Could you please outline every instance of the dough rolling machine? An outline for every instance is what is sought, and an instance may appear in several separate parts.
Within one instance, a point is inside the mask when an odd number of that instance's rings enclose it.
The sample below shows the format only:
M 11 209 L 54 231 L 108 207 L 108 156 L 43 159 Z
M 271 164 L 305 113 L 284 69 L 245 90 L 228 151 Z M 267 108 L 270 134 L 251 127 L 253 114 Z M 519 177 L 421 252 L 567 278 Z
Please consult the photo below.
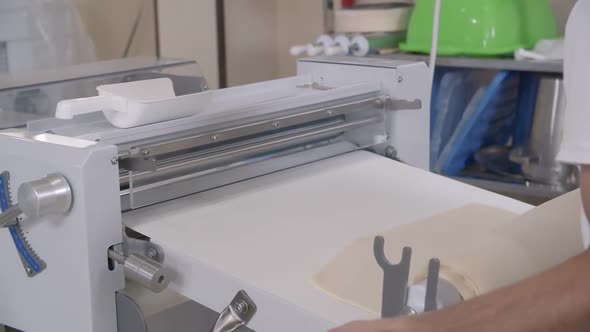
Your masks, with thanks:
M 532 208 L 528 205 L 429 173 L 429 154 L 428 69 L 424 63 L 344 58 L 301 59 L 296 77 L 220 90 L 205 91 L 192 97 L 194 110 L 175 117 L 176 98 L 148 100 L 128 91 L 93 100 L 91 105 L 81 100 L 64 102 L 54 118 L 30 122 L 26 129 L 10 129 L 0 132 L 2 207 L 0 238 L 0 323 L 28 332 L 71 330 L 92 332 L 131 331 L 230 331 L 242 325 L 256 331 L 323 331 L 351 320 L 376 318 L 373 313 L 329 296 L 311 283 L 309 279 L 347 245 L 358 238 L 471 203 L 484 203 L 519 214 Z M 156 105 L 167 121 L 153 120 L 120 128 L 112 124 L 107 113 L 134 103 Z

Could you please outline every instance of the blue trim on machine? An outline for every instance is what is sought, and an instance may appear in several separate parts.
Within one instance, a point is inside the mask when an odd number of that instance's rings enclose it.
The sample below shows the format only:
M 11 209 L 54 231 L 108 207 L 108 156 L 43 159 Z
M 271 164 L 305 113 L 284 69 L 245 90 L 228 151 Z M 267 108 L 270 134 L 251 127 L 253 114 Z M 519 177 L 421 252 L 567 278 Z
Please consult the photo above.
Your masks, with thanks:
M 22 237 L 18 229 L 18 226 L 10 226 L 9 231 L 14 242 L 16 248 L 19 253 L 23 258 L 32 270 L 36 273 L 40 273 L 42 270 L 41 266 L 34 257 L 34 255 L 28 251 L 25 241 Z M 8 200 L 9 196 L 5 188 L 8 188 L 6 179 L 5 179 L 4 175 L 0 175 L 0 206 L 2 211 L 7 210 L 11 206 Z

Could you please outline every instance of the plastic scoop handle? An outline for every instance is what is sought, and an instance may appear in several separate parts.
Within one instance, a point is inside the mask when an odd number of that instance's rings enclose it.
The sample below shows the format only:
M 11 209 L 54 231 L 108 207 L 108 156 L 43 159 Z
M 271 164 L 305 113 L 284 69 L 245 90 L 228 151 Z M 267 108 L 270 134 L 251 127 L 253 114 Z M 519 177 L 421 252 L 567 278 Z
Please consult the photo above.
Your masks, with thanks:
M 71 119 L 77 115 L 89 113 L 106 110 L 122 112 L 126 111 L 125 103 L 116 103 L 117 97 L 109 96 L 97 96 L 93 97 L 73 99 L 60 101 L 57 105 L 55 117 L 61 119 Z

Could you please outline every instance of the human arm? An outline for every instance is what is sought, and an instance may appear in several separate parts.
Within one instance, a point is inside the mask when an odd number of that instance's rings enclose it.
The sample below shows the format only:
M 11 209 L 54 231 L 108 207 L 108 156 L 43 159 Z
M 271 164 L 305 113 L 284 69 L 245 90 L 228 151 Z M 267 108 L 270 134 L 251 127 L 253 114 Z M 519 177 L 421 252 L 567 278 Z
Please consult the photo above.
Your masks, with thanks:
M 581 332 L 590 330 L 590 251 L 586 251 L 562 264 L 537 276 L 447 309 L 414 317 L 368 322 L 355 322 L 333 330 L 332 332 L 471 332 L 501 331 L 506 332 L 554 332 Z M 590 97 L 588 81 L 590 68 L 587 63 L 590 46 L 587 42 L 587 35 L 590 30 L 590 0 L 578 1 L 569 20 L 566 34 L 565 59 L 565 70 L 567 105 L 564 124 L 564 137 L 560 150 L 559 159 L 570 164 L 581 164 L 581 179 L 582 199 L 586 214 L 590 218 Z

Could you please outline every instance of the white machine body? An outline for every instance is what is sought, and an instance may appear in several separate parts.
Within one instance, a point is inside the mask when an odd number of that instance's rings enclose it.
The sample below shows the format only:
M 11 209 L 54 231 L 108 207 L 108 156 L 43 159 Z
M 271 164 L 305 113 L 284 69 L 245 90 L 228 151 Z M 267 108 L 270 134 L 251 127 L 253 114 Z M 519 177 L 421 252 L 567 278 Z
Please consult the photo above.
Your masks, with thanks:
M 17 188 L 51 174 L 60 174 L 68 181 L 72 194 L 71 208 L 65 213 L 52 213 L 35 216 L 21 215 L 19 223 L 31 246 L 47 266 L 34 276 L 25 272 L 27 260 L 20 260 L 8 229 L 0 229 L 0 323 L 30 332 L 70 330 L 84 332 L 144 331 L 158 320 L 152 316 L 187 301 L 212 312 L 235 313 L 251 300 L 249 328 L 256 331 L 322 331 L 350 320 L 373 318 L 370 313 L 339 301 L 315 288 L 309 281 L 312 274 L 355 238 L 473 202 L 482 202 L 522 213 L 530 206 L 429 173 L 429 137 L 428 68 L 422 63 L 342 58 L 313 58 L 299 61 L 298 77 L 214 91 L 206 110 L 194 116 L 125 129 L 113 126 L 101 113 L 81 115 L 70 120 L 54 119 L 30 122 L 27 129 L 11 129 L 0 132 L 0 170 L 9 172 L 14 207 Z M 141 271 L 148 265 L 154 275 L 164 276 L 159 264 L 165 269 L 169 289 L 186 297 L 183 301 L 168 293 L 154 294 L 125 279 L 128 270 Z M 201 316 L 189 311 L 184 317 L 171 316 L 165 331 L 197 331 L 194 325 L 172 328 Z M 228 311 L 228 302 L 241 290 L 250 296 Z M 148 286 L 153 279 L 139 281 Z M 209 328 L 215 322 L 204 321 Z

